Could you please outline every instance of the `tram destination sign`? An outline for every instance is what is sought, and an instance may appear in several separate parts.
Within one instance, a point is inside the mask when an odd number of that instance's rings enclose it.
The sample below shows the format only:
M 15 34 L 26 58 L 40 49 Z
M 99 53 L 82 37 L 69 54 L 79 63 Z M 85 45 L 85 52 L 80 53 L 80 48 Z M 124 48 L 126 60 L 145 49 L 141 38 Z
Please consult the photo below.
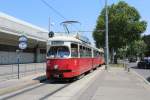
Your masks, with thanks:
M 63 45 L 65 43 L 62 41 L 52 41 L 51 44 L 54 45 Z

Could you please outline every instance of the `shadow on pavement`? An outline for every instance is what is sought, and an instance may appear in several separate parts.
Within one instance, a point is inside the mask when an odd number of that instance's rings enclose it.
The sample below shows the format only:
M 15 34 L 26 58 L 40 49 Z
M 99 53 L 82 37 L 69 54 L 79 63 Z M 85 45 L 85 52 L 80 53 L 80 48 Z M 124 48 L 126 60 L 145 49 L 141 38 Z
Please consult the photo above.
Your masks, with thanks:
M 71 83 L 75 81 L 76 81 L 78 80 L 68 79 L 50 79 L 48 80 L 45 75 L 41 76 L 40 76 L 33 79 L 34 80 L 36 80 L 40 82 L 40 83 L 49 84 L 66 84 Z
M 137 69 L 141 69 L 136 66 L 134 66 L 130 68 Z
M 41 76 L 40 76 L 33 79 L 34 80 L 36 80 L 40 82 L 40 83 L 51 84 L 64 84 L 71 83 L 75 80 L 71 80 L 70 78 L 70 80 L 66 79 L 52 79 L 48 80 L 45 75 Z
M 150 78 L 149 76 L 146 80 L 149 82 L 150 82 Z
M 41 82 L 41 81 L 45 81 L 46 80 L 46 76 L 44 75 L 40 76 L 39 76 L 33 79 L 33 80 L 37 80 Z
M 46 81 L 42 81 L 39 83 L 50 84 L 69 84 L 73 82 L 74 81 L 61 80 L 44 80 Z

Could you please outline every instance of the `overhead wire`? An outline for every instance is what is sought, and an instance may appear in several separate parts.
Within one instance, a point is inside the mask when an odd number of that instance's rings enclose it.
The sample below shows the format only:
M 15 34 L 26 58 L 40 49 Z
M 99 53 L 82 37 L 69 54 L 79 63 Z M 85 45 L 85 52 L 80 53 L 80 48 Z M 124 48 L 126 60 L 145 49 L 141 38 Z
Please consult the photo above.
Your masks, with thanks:
M 67 18 L 62 15 L 64 14 L 62 14 L 57 10 L 44 0 L 42 0 L 40 1 L 44 4 L 50 9 L 54 12 L 60 17 L 65 20 L 67 20 Z M 74 28 L 76 28 L 78 31 L 78 28 L 74 25 L 73 24 Z
M 41 0 L 41 2 L 43 2 L 46 6 L 52 10 L 54 11 L 52 12 L 54 12 L 58 15 L 65 20 L 67 19 L 62 15 L 62 14 L 49 4 L 44 0 Z

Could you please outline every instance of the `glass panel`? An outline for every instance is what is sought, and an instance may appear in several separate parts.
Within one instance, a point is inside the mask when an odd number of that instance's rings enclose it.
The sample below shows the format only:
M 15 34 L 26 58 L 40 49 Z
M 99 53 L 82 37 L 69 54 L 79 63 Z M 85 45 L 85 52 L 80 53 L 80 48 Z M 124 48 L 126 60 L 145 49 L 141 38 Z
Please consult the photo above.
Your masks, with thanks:
M 100 52 L 96 50 L 94 50 L 94 57 L 100 57 Z
M 76 44 L 71 44 L 71 57 L 78 57 L 78 45 Z
M 69 53 L 69 48 L 65 46 L 54 46 L 50 47 L 50 48 L 47 54 L 48 57 L 57 58 L 55 57 L 65 58 L 69 56 L 70 52 Z
M 80 57 L 84 57 L 83 48 L 83 46 L 80 46 Z
M 87 55 L 88 53 L 88 57 L 92 57 L 92 53 L 90 48 L 88 48 Z
M 92 57 L 92 50 L 90 48 L 82 46 L 80 46 L 80 54 L 81 58 L 84 57 Z

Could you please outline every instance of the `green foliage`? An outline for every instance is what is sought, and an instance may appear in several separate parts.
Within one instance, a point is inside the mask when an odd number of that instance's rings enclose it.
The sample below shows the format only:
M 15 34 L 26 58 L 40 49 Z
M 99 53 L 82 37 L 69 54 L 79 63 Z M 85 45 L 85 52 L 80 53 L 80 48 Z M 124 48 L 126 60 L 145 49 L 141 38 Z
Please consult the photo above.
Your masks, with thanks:
M 127 57 L 142 57 L 140 58 L 144 57 L 144 54 L 146 51 L 147 46 L 143 40 L 142 39 L 140 40 L 136 40 L 132 42 L 128 45 L 118 49 L 118 54 L 117 55 L 122 58 Z
M 147 46 L 145 54 L 146 56 L 150 56 L 150 35 L 144 35 L 142 39 L 143 39 Z
M 134 41 L 139 39 L 142 33 L 146 30 L 147 24 L 145 21 L 141 21 L 141 18 L 139 13 L 134 7 L 130 6 L 126 3 L 124 1 L 120 1 L 120 2 L 116 4 L 112 4 L 112 5 L 108 7 L 109 15 L 109 46 L 110 48 L 114 48 L 116 51 L 119 48 L 123 47 L 129 44 Z M 99 32 L 96 30 L 101 30 L 105 29 L 105 7 L 101 12 L 98 18 L 96 27 L 93 33 L 93 37 L 96 43 L 96 46 L 99 47 L 104 47 L 105 41 L 105 32 Z
M 129 46 L 127 51 L 128 55 L 132 55 L 131 56 L 135 55 L 141 57 L 145 56 L 144 55 L 145 50 L 146 51 L 147 46 L 143 40 L 139 40 L 132 42 Z
M 119 48 L 118 51 L 117 56 L 122 59 L 126 57 L 127 53 L 127 50 L 128 46 L 124 46 L 126 47 Z

